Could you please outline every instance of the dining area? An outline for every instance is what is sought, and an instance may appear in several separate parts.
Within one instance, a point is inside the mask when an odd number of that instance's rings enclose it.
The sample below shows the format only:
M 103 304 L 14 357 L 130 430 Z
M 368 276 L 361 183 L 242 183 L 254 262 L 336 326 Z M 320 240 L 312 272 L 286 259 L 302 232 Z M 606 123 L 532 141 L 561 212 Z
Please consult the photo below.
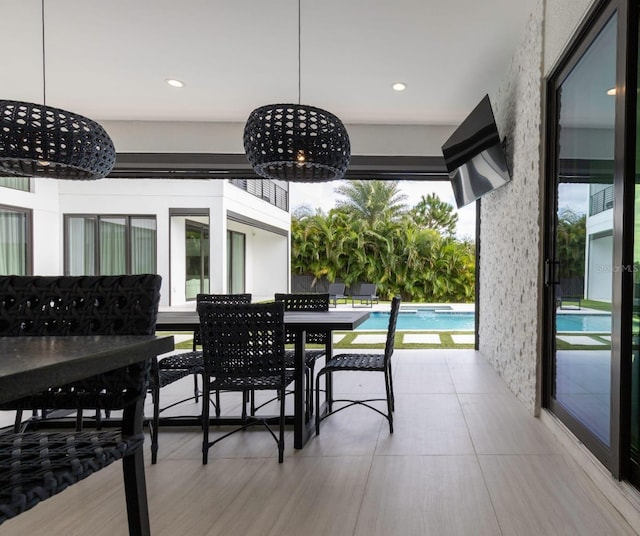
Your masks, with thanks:
M 220 440 L 262 422 L 278 444 L 279 462 L 283 462 L 285 443 L 285 423 L 293 429 L 293 448 L 302 449 L 313 433 L 313 366 L 318 357 L 332 358 L 332 330 L 352 330 L 369 317 L 367 313 L 328 311 L 329 295 L 276 294 L 274 302 L 258 303 L 231 295 L 199 295 L 196 312 L 158 312 L 160 276 L 138 276 L 71 277 L 13 276 L 0 278 L 1 307 L 0 312 L 0 410 L 4 410 L 0 435 L 0 464 L 3 470 L 0 491 L 0 524 L 17 517 L 90 476 L 121 459 L 129 534 L 151 534 L 143 457 L 144 427 L 149 426 L 153 465 L 157 462 L 160 402 L 159 377 L 172 369 L 158 365 L 182 357 L 173 350 L 173 336 L 154 332 L 192 330 L 203 345 L 188 373 L 202 376 L 202 392 L 191 398 L 202 401 L 201 411 L 176 419 L 162 419 L 186 430 L 193 425 L 204 431 L 203 462 L 206 466 L 209 448 Z M 221 414 L 220 392 L 241 394 L 240 412 Z M 258 415 L 271 401 L 262 401 L 256 393 L 275 390 L 279 408 L 274 417 Z M 315 408 L 317 429 L 319 418 L 331 411 L 331 381 L 327 378 L 324 391 L 329 397 Z M 223 428 L 240 426 L 208 443 L 209 427 Z M 146 392 L 152 392 L 153 418 L 147 418 L 144 403 Z M 306 350 L 307 333 L 311 342 L 323 342 L 322 349 Z M 275 419 L 280 424 L 277 438 L 268 423 Z M 293 399 L 293 404 L 285 412 L 285 398 Z M 187 372 L 173 369 L 183 379 Z M 12 415 L 13 425 L 8 425 L 6 415 Z M 212 404 L 215 408 L 215 417 L 209 417 Z M 239 408 L 225 401 L 226 407 Z
M 564 446 L 539 419 L 530 416 L 478 351 L 401 349 L 393 351 L 392 399 L 382 374 L 353 370 L 346 374 L 333 374 L 329 389 L 331 400 L 367 401 L 377 412 L 360 403 L 321 422 L 320 434 L 315 434 L 316 416 L 331 412 L 324 381 L 318 382 L 320 403 L 309 409 L 306 351 L 329 352 L 316 360 L 314 376 L 350 356 L 381 355 L 385 352 L 353 349 L 336 351 L 308 341 L 319 330 L 351 330 L 369 313 L 365 310 L 290 311 L 283 302 L 278 324 L 290 331 L 297 343 L 285 345 L 293 359 L 293 378 L 282 398 L 267 390 L 256 390 L 253 395 L 221 388 L 210 381 L 209 442 L 219 439 L 251 417 L 253 404 L 256 414 L 279 418 L 282 401 L 285 419 L 283 463 L 278 463 L 279 445 L 262 426 L 249 426 L 209 447 L 207 464 L 203 464 L 203 378 L 198 379 L 199 401 L 195 400 L 191 373 L 160 389 L 162 406 L 183 401 L 161 413 L 156 463 L 152 463 L 152 445 L 148 428 L 133 463 L 111 463 L 0 526 L 2 536 L 66 534 L 73 535 L 153 534 L 158 535 L 374 535 L 634 534 L 632 529 L 583 472 L 570 459 Z M 73 381 L 130 362 L 162 361 L 183 352 L 173 348 L 174 338 L 159 329 L 180 332 L 202 327 L 198 311 L 160 311 L 155 319 L 156 335 L 86 336 L 79 345 L 77 335 L 4 337 L 0 351 L 5 360 L 0 378 L 2 402 L 40 390 L 53 381 Z M 126 416 L 117 412 L 102 421 L 106 430 L 110 419 L 135 415 L 135 431 L 152 422 L 156 402 L 149 394 Z M 130 497 L 146 498 L 147 526 L 131 526 L 131 514 L 137 504 Z M 1 411 L 0 426 L 14 435 L 12 411 Z M 213 334 L 201 333 L 204 361 Z M 17 371 L 27 352 L 32 366 Z M 132 493 L 130 475 L 138 475 L 137 493 Z M 205 317 L 223 306 L 200 308 Z M 8 355 L 14 355 L 14 372 L 9 374 Z M 85 410 L 85 432 L 94 415 Z M 33 431 L 44 433 L 44 419 Z M 391 403 L 393 419 L 384 417 Z M 45 363 L 57 354 L 57 364 Z

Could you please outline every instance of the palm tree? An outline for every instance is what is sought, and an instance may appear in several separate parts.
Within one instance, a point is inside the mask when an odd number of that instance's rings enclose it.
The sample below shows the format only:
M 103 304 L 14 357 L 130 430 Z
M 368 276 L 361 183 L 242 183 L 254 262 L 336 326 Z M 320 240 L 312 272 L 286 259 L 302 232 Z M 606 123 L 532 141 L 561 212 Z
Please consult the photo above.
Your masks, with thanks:
M 454 206 L 441 200 L 437 194 L 433 194 L 423 195 L 418 203 L 411 209 L 410 213 L 416 224 L 426 228 L 432 229 L 438 232 L 444 236 L 453 236 L 455 233 L 458 216 L 454 211 Z
M 362 218 L 372 226 L 377 219 L 394 220 L 405 212 L 406 208 L 403 202 L 407 197 L 399 191 L 398 181 L 360 180 L 351 180 L 344 184 L 337 186 L 334 191 L 347 198 L 336 202 L 337 208 L 346 210 L 357 216 Z

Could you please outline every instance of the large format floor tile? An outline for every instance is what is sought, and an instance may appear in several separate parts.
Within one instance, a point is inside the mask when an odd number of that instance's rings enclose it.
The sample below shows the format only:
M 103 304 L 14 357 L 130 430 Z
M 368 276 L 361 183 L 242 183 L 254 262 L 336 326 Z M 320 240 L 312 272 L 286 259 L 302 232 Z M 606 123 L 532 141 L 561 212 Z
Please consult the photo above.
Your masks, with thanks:
M 374 461 L 366 488 L 355 534 L 359 536 L 419 535 L 424 536 L 492 536 L 501 534 L 476 456 L 377 456 Z
M 631 535 L 635 533 L 601 493 L 594 488 L 593 484 L 568 455 L 503 456 L 479 456 L 480 462 L 503 534 L 523 536 L 614 536 Z
M 479 353 L 469 350 L 406 350 L 394 354 L 396 401 L 393 435 L 384 417 L 359 405 L 334 414 L 321 423 L 321 433 L 300 450 L 294 450 L 292 427 L 286 428 L 284 464 L 278 464 L 276 443 L 268 432 L 260 427 L 235 434 L 210 449 L 208 466 L 201 463 L 202 433 L 200 427 L 160 427 L 159 463 L 151 467 L 148 440 L 145 446 L 146 472 L 152 533 L 157 536 L 245 536 L 250 535 L 297 536 L 483 536 L 614 536 L 635 534 L 542 422 L 530 415 Z M 126 535 L 127 529 L 121 467 L 118 462 L 0 527 L 1 536 L 45 535 L 86 536 Z M 385 397 L 382 373 L 336 374 L 335 391 L 338 398 Z M 193 393 L 193 378 L 185 378 L 161 392 L 163 405 Z M 222 393 L 222 414 L 235 415 L 241 410 L 238 393 Z M 200 405 L 189 401 L 165 413 L 199 415 Z M 229 430 L 225 427 L 211 427 L 212 438 Z M 277 402 L 272 402 L 263 412 L 276 414 Z M 14 417 L 6 411 L 0 417 L 9 425 Z M 291 412 L 292 396 L 285 397 L 287 411 Z M 258 400 L 267 400 L 273 393 L 259 393 Z M 375 406 L 385 410 L 385 403 L 375 402 Z M 151 403 L 147 400 L 147 415 L 151 415 Z

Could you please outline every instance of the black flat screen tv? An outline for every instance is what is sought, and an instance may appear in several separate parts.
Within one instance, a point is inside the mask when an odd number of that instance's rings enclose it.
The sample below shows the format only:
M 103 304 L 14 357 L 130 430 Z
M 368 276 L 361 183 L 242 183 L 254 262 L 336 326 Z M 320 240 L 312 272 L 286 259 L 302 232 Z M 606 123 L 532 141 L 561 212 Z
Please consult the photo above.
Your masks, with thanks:
M 457 205 L 460 208 L 474 201 L 489 192 L 505 184 L 511 180 L 488 94 L 482 100 L 454 132 L 442 147 L 445 164 L 449 173 Z

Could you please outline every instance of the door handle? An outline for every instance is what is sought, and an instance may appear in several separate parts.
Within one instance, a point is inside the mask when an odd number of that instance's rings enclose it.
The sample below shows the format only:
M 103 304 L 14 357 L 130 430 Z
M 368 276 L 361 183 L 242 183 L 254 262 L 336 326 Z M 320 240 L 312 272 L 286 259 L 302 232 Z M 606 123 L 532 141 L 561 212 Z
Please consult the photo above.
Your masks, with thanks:
M 559 280 L 558 276 L 560 261 L 553 261 L 549 259 L 545 259 L 544 276 L 544 282 L 545 286 L 550 287 L 548 286 L 559 284 Z

